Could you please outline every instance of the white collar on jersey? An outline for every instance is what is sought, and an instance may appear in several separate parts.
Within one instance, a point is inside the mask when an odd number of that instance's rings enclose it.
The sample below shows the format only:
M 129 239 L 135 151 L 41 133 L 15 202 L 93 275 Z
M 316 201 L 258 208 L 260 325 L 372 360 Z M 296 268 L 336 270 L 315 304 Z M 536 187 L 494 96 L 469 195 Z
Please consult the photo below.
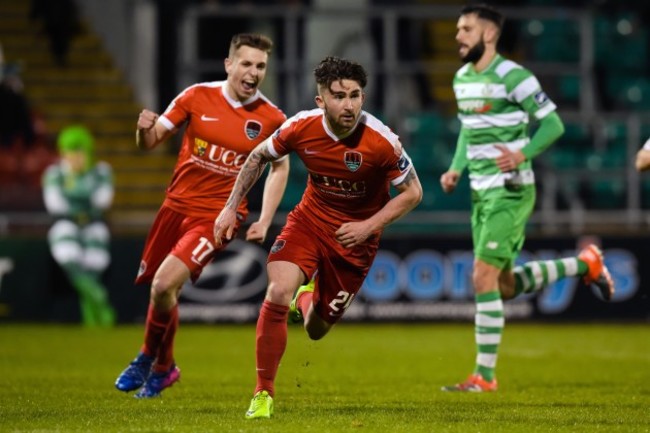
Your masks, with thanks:
M 227 85 L 228 85 L 226 81 L 224 81 L 222 87 L 221 85 L 221 90 L 224 97 L 230 105 L 234 108 L 238 108 L 249 104 L 255 101 L 260 98 L 260 92 L 257 88 L 254 95 L 247 99 L 243 101 L 241 101 L 234 99 L 228 94 L 227 89 Z
M 336 135 L 329 127 L 327 123 L 326 118 L 324 111 L 322 117 L 322 124 L 324 129 L 328 136 L 330 136 L 333 140 L 338 141 L 344 139 L 352 134 L 356 129 L 362 118 L 364 118 L 366 113 L 362 110 L 359 115 L 355 124 L 349 131 L 339 136 Z

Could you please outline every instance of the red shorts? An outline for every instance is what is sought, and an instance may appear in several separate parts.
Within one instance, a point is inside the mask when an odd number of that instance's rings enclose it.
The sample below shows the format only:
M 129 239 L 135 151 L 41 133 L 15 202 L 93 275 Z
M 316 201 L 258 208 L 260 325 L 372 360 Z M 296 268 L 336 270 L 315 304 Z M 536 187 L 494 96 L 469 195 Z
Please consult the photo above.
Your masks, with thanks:
M 361 287 L 377 253 L 379 240 L 379 236 L 373 236 L 363 244 L 350 249 L 345 248 L 337 242 L 333 232 L 328 233 L 305 218 L 300 218 L 295 210 L 287 217 L 287 223 L 275 240 L 268 257 L 268 262 L 285 261 L 297 264 L 308 279 L 315 278 L 315 288 L 313 302 L 316 313 L 328 323 L 336 323 L 342 316 Z
M 135 284 L 151 283 L 156 272 L 166 257 L 171 254 L 179 259 L 187 266 L 190 271 L 192 282 L 197 280 L 204 266 L 210 262 L 218 251 L 224 250 L 228 242 L 224 240 L 220 247 L 215 245 L 213 231 L 214 223 L 213 219 L 188 216 L 177 212 L 165 206 L 161 206 L 147 238 Z

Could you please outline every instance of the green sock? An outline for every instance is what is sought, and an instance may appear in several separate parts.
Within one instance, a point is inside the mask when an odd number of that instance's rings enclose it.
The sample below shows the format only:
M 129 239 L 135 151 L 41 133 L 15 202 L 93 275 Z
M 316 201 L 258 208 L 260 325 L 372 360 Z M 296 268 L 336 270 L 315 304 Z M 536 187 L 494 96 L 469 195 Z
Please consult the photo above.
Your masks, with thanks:
M 494 379 L 498 348 L 501 341 L 501 337 L 504 326 L 503 304 L 499 290 L 476 295 L 475 337 L 477 348 L 477 352 L 476 365 L 474 373 L 479 373 L 485 380 L 490 381 Z
M 115 321 L 115 313 L 108 300 L 107 290 L 95 276 L 93 273 L 80 271 L 70 267 L 72 284 L 79 294 L 82 317 L 84 324 L 90 327 L 100 326 L 103 327 L 110 327 L 114 325 Z
M 521 266 L 515 267 L 513 271 L 515 276 L 515 296 L 524 293 L 532 293 L 540 290 L 548 285 L 553 283 L 565 277 L 569 277 L 586 274 L 588 267 L 584 262 L 574 257 L 554 260 L 534 261 L 528 262 Z
M 80 305 L 81 317 L 83 325 L 90 328 L 98 326 L 94 309 L 93 302 L 86 299 L 80 295 Z

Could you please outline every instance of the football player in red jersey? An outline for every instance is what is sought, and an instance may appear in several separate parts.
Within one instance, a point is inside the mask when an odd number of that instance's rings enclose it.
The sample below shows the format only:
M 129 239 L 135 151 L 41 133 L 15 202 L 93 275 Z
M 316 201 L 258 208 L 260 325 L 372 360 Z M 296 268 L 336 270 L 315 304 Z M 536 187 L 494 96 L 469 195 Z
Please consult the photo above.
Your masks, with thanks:
M 263 142 L 251 153 L 239 174 L 233 190 L 214 225 L 215 242 L 232 239 L 237 227 L 237 210 L 246 194 L 264 170 L 266 164 L 282 158 L 295 151 L 309 172 L 306 190 L 301 200 L 288 216 L 287 223 L 271 248 L 267 266 L 269 284 L 257 323 L 256 342 L 257 386 L 246 418 L 269 418 L 273 411 L 274 379 L 287 342 L 287 321 L 293 296 L 299 287 L 313 279 L 313 288 L 301 289 L 295 303 L 297 313 L 304 316 L 305 328 L 310 338 L 319 340 L 339 321 L 361 287 L 377 252 L 380 235 L 385 227 L 410 211 L 422 200 L 422 189 L 415 170 L 397 135 L 375 117 L 362 110 L 367 75 L 363 67 L 357 63 L 335 57 L 326 57 L 315 70 L 318 95 L 315 99 L 318 109 L 300 112 L 286 121 L 279 130 Z M 397 189 L 398 194 L 391 199 L 389 183 Z
M 135 397 L 142 398 L 154 397 L 179 379 L 181 370 L 175 365 L 173 353 L 174 338 L 178 325 L 178 297 L 182 286 L 188 278 L 197 279 L 203 268 L 232 238 L 215 241 L 212 235 L 214 218 L 225 205 L 236 178 L 250 152 L 271 135 L 287 117 L 257 89 L 264 79 L 273 42 L 268 37 L 256 34 L 238 34 L 233 37 L 225 64 L 227 75 L 226 81 L 199 83 L 188 87 L 175 98 L 161 116 L 149 110 L 143 110 L 138 118 L 136 140 L 139 149 L 153 149 L 185 125 L 185 131 L 175 170 L 164 200 L 147 238 L 136 283 L 151 283 L 150 303 L 145 326 L 144 342 L 138 355 L 120 375 L 115 384 L 117 389 L 126 392 L 140 388 Z M 264 199 L 259 220 L 252 224 L 246 235 L 247 240 L 262 242 L 286 187 L 289 169 L 288 157 L 273 162 L 265 186 Z M 242 199 L 234 210 L 236 219 L 231 231 L 235 233 L 248 214 L 246 199 Z

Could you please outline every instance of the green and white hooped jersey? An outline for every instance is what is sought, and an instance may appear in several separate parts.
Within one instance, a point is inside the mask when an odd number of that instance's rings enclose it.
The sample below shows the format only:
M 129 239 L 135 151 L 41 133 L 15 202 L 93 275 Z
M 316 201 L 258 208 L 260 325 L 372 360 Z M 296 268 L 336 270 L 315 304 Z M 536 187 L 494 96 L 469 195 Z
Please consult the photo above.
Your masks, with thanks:
M 494 145 L 503 145 L 514 151 L 519 150 L 529 143 L 529 120 L 531 115 L 538 120 L 543 118 L 556 109 L 556 105 L 546 96 L 536 78 L 531 72 L 520 65 L 497 54 L 491 64 L 478 74 L 471 63 L 466 64 L 454 75 L 453 86 L 458 108 L 458 117 L 462 123 L 461 130 L 462 138 L 467 144 L 467 159 L 471 187 L 475 195 L 480 199 L 507 194 L 506 186 L 515 184 L 517 188 L 534 190 L 534 177 L 531 161 L 527 160 L 520 164 L 516 173 L 501 173 L 495 163 L 495 159 L 501 152 Z
M 50 214 L 65 217 L 75 217 L 83 213 L 91 217 L 100 215 L 110 207 L 113 199 L 114 191 L 112 169 L 107 163 L 99 162 L 87 171 L 80 174 L 73 174 L 69 167 L 63 160 L 48 167 L 43 176 L 43 195 L 46 208 Z

